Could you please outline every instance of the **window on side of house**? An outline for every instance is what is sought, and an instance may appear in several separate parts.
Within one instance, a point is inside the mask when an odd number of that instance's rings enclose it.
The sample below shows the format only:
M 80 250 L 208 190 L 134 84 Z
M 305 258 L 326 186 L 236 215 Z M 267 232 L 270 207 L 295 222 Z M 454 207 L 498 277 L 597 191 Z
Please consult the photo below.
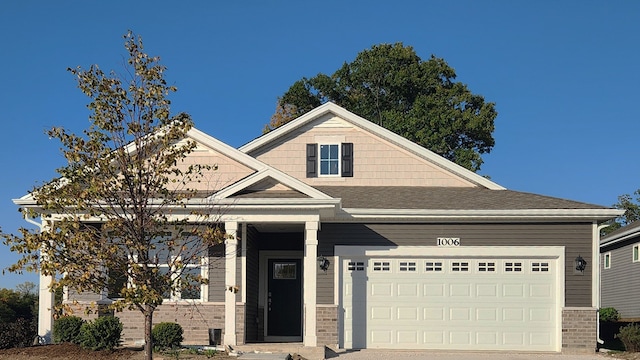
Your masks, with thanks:
M 611 253 L 609 252 L 604 254 L 604 259 L 603 261 L 604 269 L 610 269 L 611 267 Z
M 640 261 L 640 244 L 635 244 L 632 249 L 632 260 L 633 262 L 637 262 Z
M 307 177 L 353 177 L 353 143 L 322 143 L 318 144 L 307 144 L 306 155 L 307 155 L 306 170 Z
M 338 176 L 340 173 L 340 161 L 339 157 L 340 151 L 340 144 L 320 144 L 319 146 L 320 150 L 319 173 L 320 176 Z
M 162 296 L 167 301 L 178 301 L 187 300 L 206 301 L 207 287 L 201 280 L 208 278 L 208 263 L 207 252 L 202 250 L 202 239 L 186 232 L 180 234 L 166 233 L 152 241 L 149 253 L 149 262 L 147 266 L 151 268 L 157 268 L 157 272 L 172 284 L 164 290 Z M 136 256 L 133 261 L 137 263 L 140 259 Z M 110 293 L 115 292 L 109 288 Z M 118 289 L 119 283 L 114 289 Z

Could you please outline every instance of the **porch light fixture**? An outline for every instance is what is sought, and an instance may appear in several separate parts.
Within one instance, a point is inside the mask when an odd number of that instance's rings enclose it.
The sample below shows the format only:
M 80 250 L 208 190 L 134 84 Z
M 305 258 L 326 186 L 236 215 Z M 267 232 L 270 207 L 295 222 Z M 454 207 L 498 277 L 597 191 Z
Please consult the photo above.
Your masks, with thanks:
M 328 270 L 330 263 L 329 259 L 321 255 L 317 259 L 319 266 L 320 269 L 326 272 Z
M 580 255 L 577 256 L 575 260 L 575 269 L 581 272 L 584 272 L 585 269 L 587 264 L 587 261 L 583 259 Z

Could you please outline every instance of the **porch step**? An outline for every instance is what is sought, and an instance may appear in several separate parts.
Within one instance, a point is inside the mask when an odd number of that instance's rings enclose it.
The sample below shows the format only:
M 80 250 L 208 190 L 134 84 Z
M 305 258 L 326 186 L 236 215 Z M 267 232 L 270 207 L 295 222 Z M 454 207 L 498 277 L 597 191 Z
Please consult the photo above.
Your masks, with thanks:
M 280 353 L 258 353 L 252 352 L 254 353 L 243 353 L 237 357 L 242 360 L 291 360 L 291 355 L 287 353 L 288 354 Z
M 248 344 L 232 346 L 230 347 L 232 351 L 238 354 L 240 360 L 266 359 L 291 360 L 297 359 L 292 356 L 296 354 L 305 359 L 310 360 L 320 360 L 325 359 L 325 346 L 315 347 L 306 347 L 301 343 L 256 343 L 252 344 Z

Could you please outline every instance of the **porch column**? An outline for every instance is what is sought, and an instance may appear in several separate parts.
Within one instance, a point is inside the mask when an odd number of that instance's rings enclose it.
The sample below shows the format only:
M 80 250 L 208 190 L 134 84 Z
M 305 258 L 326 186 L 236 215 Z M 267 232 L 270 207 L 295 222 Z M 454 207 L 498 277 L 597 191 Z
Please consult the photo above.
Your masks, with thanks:
M 305 240 L 303 276 L 304 282 L 303 288 L 304 292 L 304 334 L 303 340 L 304 346 L 308 346 L 313 347 L 317 346 L 316 317 L 316 311 L 317 271 L 317 252 L 318 240 L 317 236 L 318 228 L 318 221 L 305 222 Z
M 45 338 L 46 343 L 52 343 L 53 312 L 54 302 L 54 294 L 50 289 L 50 285 L 52 281 L 52 276 L 47 276 L 40 274 L 39 279 L 39 299 L 38 308 L 39 306 L 38 315 L 38 335 L 39 335 Z
M 55 294 L 51 291 L 50 286 L 53 280 L 53 276 L 46 276 L 40 273 L 39 278 L 39 289 L 38 293 L 39 297 L 38 308 L 38 335 L 45 338 L 46 343 L 52 343 L 53 313 Z M 49 226 L 43 221 L 40 227 L 40 232 L 49 231 Z M 41 260 L 45 255 L 41 253 Z
M 224 337 L 223 341 L 225 345 L 236 345 L 236 294 L 232 288 L 237 286 L 236 281 L 237 247 L 238 241 L 236 237 L 238 226 L 238 222 L 225 222 L 225 233 L 231 237 L 225 240 L 225 324 Z

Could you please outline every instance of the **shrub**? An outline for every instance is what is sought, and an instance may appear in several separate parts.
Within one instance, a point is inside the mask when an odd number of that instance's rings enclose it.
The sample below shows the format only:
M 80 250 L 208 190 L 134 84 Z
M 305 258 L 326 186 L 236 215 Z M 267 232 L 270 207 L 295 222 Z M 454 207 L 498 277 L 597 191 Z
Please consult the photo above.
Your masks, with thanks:
M 25 347 L 30 346 L 37 332 L 37 323 L 23 318 L 19 318 L 12 322 L 0 322 L 0 349 L 4 349 L 16 347 Z
M 69 342 L 79 344 L 80 340 L 79 338 L 81 326 L 86 322 L 83 319 L 77 316 L 64 316 L 54 321 L 53 327 L 53 341 L 56 343 Z
M 620 316 L 618 312 L 615 308 L 611 307 L 604 307 L 606 308 L 601 308 L 599 311 L 599 317 L 600 321 L 610 322 L 614 322 L 620 320 Z
M 163 322 L 154 326 L 152 330 L 152 336 L 154 347 L 161 350 L 170 349 L 180 347 L 180 345 L 183 340 L 183 329 L 179 324 L 171 322 Z
M 80 335 L 80 345 L 85 348 L 93 350 L 112 350 L 120 344 L 120 338 L 123 327 L 121 322 L 117 317 L 109 316 L 104 316 L 90 322 L 85 323 L 81 326 Z
M 629 324 L 629 325 L 622 327 L 616 337 L 621 340 L 625 347 L 626 351 L 632 352 L 636 352 L 640 351 L 640 326 L 637 324 Z

